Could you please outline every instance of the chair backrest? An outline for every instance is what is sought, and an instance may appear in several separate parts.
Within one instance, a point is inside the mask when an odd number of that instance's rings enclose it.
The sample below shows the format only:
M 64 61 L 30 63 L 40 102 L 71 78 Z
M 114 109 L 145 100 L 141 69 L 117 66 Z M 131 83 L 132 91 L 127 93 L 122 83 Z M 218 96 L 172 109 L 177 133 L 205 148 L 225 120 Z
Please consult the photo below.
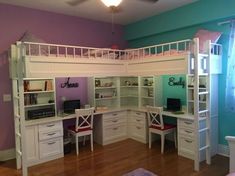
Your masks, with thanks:
M 94 111 L 94 107 L 91 108 L 83 109 L 77 109 L 75 110 L 76 118 L 76 130 L 77 130 L 81 129 L 79 130 L 90 128 L 92 129 L 93 127 L 93 119 Z
M 164 124 L 162 114 L 163 109 L 164 108 L 160 107 L 147 106 L 148 123 L 149 127 L 153 126 L 154 127 L 160 127 L 162 129 L 164 128 Z

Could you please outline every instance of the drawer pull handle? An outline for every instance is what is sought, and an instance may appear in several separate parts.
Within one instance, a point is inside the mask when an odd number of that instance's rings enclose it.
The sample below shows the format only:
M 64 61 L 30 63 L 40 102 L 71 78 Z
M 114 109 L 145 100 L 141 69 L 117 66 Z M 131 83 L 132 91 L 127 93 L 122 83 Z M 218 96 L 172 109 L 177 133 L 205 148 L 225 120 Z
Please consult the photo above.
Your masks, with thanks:
M 115 123 L 119 121 L 117 120 L 113 120 L 114 121 L 111 121 Z
M 52 145 L 56 143 L 57 142 L 49 142 L 48 145 Z
M 55 132 L 53 133 L 49 133 L 46 135 L 51 136 L 57 134 Z
M 52 127 L 56 125 L 54 124 L 49 124 L 51 125 L 47 125 L 47 127 Z
M 189 143 L 193 143 L 192 142 L 191 140 L 185 140 L 185 142 Z
M 113 130 L 117 130 L 119 128 L 117 127 L 115 128 L 113 128 Z
M 141 113 L 136 112 L 137 115 L 141 115 Z
M 192 131 L 185 130 L 186 133 L 192 133 Z
M 190 125 L 193 123 L 191 122 L 184 122 L 185 124 Z
M 137 126 L 136 127 L 137 129 L 141 129 L 141 127 Z
M 142 121 L 140 119 L 136 119 L 137 123 L 138 122 Z
M 116 116 L 119 114 L 115 113 L 111 115 Z

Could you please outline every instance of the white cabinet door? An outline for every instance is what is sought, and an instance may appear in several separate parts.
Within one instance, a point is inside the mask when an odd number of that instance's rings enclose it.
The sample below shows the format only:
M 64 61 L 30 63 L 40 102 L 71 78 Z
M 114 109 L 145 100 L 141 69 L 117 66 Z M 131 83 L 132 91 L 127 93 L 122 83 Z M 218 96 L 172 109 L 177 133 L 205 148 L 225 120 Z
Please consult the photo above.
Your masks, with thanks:
M 47 140 L 40 142 L 40 151 L 39 149 L 40 153 L 40 158 L 42 159 L 54 156 L 63 154 L 63 139 L 64 138 L 60 137 L 58 138 Z
M 147 130 L 147 124 L 146 113 L 144 112 L 135 111 L 131 111 L 130 115 L 130 119 L 128 121 L 128 128 L 130 129 L 129 132 L 129 137 L 135 140 L 139 141 L 143 143 L 147 143 L 148 135 Z
M 27 162 L 30 166 L 33 163 L 38 161 L 39 159 L 38 141 L 38 126 L 36 125 L 34 126 L 30 126 L 26 127 L 26 144 L 27 158 Z

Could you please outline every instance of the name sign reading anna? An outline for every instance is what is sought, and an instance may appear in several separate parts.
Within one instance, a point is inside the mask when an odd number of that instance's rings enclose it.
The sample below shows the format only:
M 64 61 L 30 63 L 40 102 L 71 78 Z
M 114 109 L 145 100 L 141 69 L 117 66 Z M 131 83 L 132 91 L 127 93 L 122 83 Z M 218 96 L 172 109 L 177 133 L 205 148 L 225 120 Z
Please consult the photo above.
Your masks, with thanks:
M 66 81 L 67 82 L 61 83 L 61 88 L 75 88 L 79 87 L 79 83 L 71 83 L 70 81 L 70 77 L 68 77 Z

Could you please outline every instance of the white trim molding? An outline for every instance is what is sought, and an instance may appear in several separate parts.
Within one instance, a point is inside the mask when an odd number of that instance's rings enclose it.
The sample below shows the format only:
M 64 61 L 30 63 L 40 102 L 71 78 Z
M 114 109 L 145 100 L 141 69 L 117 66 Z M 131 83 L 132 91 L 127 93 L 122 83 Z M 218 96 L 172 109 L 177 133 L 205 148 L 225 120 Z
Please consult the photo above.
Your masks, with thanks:
M 230 146 L 226 145 L 219 144 L 218 147 L 218 154 L 224 156 L 229 157 L 229 147 Z
M 0 161 L 4 161 L 8 160 L 13 159 L 16 157 L 15 154 L 15 148 L 11 148 L 13 149 L 1 150 L 0 151 Z

